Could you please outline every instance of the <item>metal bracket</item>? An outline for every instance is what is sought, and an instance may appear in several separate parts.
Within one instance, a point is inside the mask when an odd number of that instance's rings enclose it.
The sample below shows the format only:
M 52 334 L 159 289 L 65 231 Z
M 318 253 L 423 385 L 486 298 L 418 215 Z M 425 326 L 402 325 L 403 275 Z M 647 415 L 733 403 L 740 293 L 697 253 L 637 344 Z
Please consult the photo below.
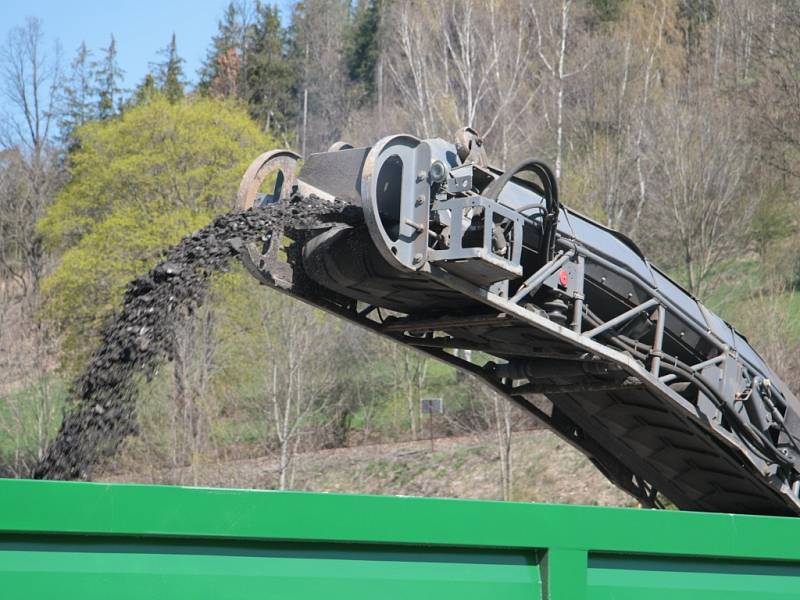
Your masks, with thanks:
M 383 138 L 370 151 L 363 165 L 361 191 L 364 216 L 370 234 L 379 252 L 389 263 L 408 270 L 417 270 L 426 262 L 428 248 L 428 228 L 431 186 L 428 180 L 428 170 L 431 164 L 430 146 L 411 135 L 397 135 Z
M 520 277 L 524 271 L 520 262 L 522 247 L 522 232 L 524 217 L 519 213 L 485 197 L 477 196 L 456 197 L 434 202 L 433 212 L 449 211 L 450 231 L 450 247 L 443 250 L 429 250 L 428 255 L 430 261 L 459 276 L 478 285 L 487 285 L 500 281 Z M 495 215 L 511 222 L 512 231 L 508 241 L 510 246 L 503 255 L 495 253 L 493 237 L 495 224 Z M 481 222 L 482 230 L 481 244 L 467 245 L 465 238 L 466 231 L 465 222 L 472 224 L 472 220 L 466 221 L 470 213 Z

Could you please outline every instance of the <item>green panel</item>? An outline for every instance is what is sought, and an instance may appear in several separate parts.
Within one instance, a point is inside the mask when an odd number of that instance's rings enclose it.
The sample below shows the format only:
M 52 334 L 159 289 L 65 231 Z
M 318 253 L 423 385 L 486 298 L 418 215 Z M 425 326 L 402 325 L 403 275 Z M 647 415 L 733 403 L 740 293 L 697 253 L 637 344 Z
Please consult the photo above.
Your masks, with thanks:
M 65 538 L 28 540 L 24 535 L 0 541 L 0 579 L 4 598 L 73 598 L 82 600 L 160 598 L 225 599 L 266 598 L 395 599 L 422 598 L 481 600 L 500 598 L 527 600 L 539 598 L 540 578 L 535 559 L 522 554 L 456 550 L 446 552 L 383 547 L 253 544 L 216 545 L 199 542 L 193 544 L 163 540 L 161 544 L 126 542 L 121 539 L 85 540 Z
M 583 550 L 565 549 L 556 548 L 548 550 L 544 558 L 543 571 L 543 591 L 542 596 L 547 600 L 573 600 L 586 598 L 587 551 Z
M 500 502 L 402 497 L 385 497 L 265 491 L 192 488 L 161 486 L 13 480 L 0 480 L 0 532 L 95 533 L 204 537 L 424 544 L 518 548 L 570 548 L 606 552 L 626 552 L 764 559 L 800 560 L 800 519 L 794 518 Z
M 643 598 L 650 600 L 693 600 L 701 598 L 705 600 L 787 600 L 800 598 L 800 564 L 763 563 L 746 561 L 725 561 L 696 558 L 643 557 L 627 556 L 591 556 L 589 561 L 587 600 L 639 600 Z
M 676 599 L 800 598 L 800 519 L 753 516 L 457 500 L 80 483 L 0 480 L 0 598 L 135 598 L 339 598 L 547 598 L 553 600 L 668 598 Z

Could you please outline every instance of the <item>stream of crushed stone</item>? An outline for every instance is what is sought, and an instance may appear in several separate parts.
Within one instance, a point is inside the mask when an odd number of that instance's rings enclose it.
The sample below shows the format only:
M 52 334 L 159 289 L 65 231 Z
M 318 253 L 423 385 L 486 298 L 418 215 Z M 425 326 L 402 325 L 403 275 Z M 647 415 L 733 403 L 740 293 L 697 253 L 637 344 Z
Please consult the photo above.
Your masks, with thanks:
M 229 260 L 238 256 L 243 244 L 263 240 L 273 231 L 290 232 L 294 229 L 309 229 L 341 216 L 346 207 L 340 202 L 321 202 L 314 198 L 304 199 L 296 197 L 286 203 L 219 216 L 211 224 L 189 236 L 165 253 L 166 259 L 145 275 L 136 278 L 127 286 L 122 309 L 103 329 L 99 348 L 93 354 L 86 368 L 72 386 L 73 408 L 66 414 L 57 434 L 44 456 L 33 469 L 32 477 L 43 479 L 89 479 L 94 465 L 104 457 L 113 455 L 127 436 L 136 432 L 136 378 L 142 376 L 150 379 L 162 362 L 170 356 L 176 327 L 180 321 L 203 303 L 212 273 L 226 270 Z

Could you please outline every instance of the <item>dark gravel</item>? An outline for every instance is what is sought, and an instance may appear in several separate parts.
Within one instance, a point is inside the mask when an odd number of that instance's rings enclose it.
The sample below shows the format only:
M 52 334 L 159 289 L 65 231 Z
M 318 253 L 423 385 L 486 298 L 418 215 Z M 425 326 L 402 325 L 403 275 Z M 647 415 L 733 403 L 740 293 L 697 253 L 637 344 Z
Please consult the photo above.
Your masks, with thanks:
M 33 469 L 32 477 L 42 479 L 90 479 L 92 466 L 104 457 L 113 455 L 127 436 L 136 432 L 136 383 L 139 377 L 151 378 L 160 364 L 171 355 L 176 325 L 204 302 L 211 274 L 226 270 L 230 259 L 238 256 L 243 244 L 264 239 L 274 230 L 289 232 L 314 227 L 333 220 L 342 220 L 348 208 L 344 203 L 322 202 L 314 198 L 295 198 L 285 204 L 221 215 L 208 226 L 185 238 L 166 253 L 166 259 L 147 274 L 136 278 L 127 287 L 122 310 L 103 328 L 101 346 L 93 355 L 86 369 L 73 384 L 74 407 L 67 413 L 57 434 L 41 461 Z

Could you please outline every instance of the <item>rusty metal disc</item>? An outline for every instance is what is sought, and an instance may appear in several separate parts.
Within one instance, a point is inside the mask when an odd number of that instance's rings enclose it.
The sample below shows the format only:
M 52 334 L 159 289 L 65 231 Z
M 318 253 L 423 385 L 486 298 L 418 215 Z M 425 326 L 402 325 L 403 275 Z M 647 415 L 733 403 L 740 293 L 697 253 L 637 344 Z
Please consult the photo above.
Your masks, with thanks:
M 236 206 L 237 210 L 246 210 L 254 206 L 261 186 L 270 175 L 278 173 L 275 188 L 271 193 L 271 201 L 274 202 L 287 197 L 292 188 L 296 184 L 298 162 L 302 157 L 291 150 L 282 149 L 266 152 L 253 161 L 243 176 L 237 196 Z

